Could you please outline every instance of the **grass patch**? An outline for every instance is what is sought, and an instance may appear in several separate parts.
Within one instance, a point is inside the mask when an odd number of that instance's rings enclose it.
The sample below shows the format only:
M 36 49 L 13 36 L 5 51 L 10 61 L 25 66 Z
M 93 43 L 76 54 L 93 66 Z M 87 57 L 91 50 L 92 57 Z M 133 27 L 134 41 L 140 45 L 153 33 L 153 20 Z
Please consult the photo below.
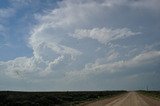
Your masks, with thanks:
M 146 95 L 154 98 L 160 100 L 160 91 L 137 91 L 140 93 L 144 95 Z

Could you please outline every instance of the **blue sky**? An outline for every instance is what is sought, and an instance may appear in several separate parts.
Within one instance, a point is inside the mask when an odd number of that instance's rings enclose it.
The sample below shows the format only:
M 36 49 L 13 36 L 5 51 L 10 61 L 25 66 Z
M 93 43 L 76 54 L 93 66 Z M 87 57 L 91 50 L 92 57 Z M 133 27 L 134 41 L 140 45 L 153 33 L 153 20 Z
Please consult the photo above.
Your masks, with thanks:
M 130 90 L 145 89 L 145 87 L 149 85 L 149 89 L 160 90 L 160 86 L 159 82 L 160 78 L 160 74 L 159 70 L 160 66 L 160 38 L 159 34 L 160 22 L 160 0 L 0 0 L 0 78 L 0 90 L 108 90 L 125 89 Z

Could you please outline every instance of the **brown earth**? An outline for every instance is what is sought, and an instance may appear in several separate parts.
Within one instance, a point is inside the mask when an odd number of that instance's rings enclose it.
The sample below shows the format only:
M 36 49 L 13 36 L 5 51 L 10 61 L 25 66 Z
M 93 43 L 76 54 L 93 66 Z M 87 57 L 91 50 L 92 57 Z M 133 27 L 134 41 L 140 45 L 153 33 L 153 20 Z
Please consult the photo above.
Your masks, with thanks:
M 160 106 L 160 101 L 154 99 L 149 97 L 147 97 L 143 95 L 139 94 L 135 92 L 129 92 L 129 93 L 115 97 L 108 99 L 107 99 L 96 101 L 82 106 Z

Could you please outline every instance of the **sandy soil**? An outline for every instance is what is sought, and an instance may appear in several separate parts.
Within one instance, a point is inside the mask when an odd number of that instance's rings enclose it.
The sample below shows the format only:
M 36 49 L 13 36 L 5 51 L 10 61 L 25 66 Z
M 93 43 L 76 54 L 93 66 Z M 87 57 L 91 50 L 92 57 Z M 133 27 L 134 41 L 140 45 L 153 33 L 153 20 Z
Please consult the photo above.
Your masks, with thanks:
M 94 102 L 84 105 L 82 106 L 160 106 L 160 101 L 155 100 L 151 98 L 145 96 L 137 93 L 135 92 L 129 92 L 129 93 L 115 97 L 114 98 L 106 99 Z

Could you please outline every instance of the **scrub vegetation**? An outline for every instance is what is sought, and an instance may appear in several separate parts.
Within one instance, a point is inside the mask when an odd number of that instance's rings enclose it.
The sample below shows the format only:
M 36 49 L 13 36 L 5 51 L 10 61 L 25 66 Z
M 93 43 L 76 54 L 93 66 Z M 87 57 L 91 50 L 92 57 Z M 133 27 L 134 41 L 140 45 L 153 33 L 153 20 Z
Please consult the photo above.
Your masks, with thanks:
M 11 106 L 15 105 L 16 106 L 22 105 L 25 106 L 74 106 L 84 102 L 95 100 L 98 100 L 103 98 L 107 98 L 120 94 L 127 92 L 125 91 L 75 91 L 57 92 L 27 92 L 9 91 L 1 91 L 0 94 L 0 105 Z
M 160 91 L 147 91 L 143 90 L 145 91 L 137 91 L 140 93 L 151 97 L 156 99 L 160 100 Z

